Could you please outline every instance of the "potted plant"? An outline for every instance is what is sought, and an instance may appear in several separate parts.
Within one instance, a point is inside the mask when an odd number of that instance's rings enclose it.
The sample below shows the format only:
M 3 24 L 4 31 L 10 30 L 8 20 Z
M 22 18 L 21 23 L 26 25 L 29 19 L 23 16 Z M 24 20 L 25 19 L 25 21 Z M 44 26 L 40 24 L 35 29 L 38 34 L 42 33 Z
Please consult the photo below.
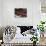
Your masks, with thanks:
M 38 40 L 37 36 L 33 36 L 31 40 L 32 42 L 33 40 L 33 46 L 36 46 L 36 44 Z
M 41 24 L 37 25 L 37 29 L 40 30 L 41 34 L 40 37 L 42 35 L 43 38 L 44 36 L 44 28 L 45 26 L 46 27 L 45 25 L 44 27 L 45 24 L 45 22 L 44 21 L 40 21 L 40 23 Z

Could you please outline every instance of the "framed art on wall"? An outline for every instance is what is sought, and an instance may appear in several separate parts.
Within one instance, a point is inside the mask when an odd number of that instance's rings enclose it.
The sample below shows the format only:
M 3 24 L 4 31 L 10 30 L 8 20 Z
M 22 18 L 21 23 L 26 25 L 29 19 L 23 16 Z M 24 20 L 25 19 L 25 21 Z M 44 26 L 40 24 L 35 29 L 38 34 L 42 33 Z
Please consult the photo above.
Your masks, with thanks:
M 15 17 L 27 17 L 27 8 L 15 8 Z

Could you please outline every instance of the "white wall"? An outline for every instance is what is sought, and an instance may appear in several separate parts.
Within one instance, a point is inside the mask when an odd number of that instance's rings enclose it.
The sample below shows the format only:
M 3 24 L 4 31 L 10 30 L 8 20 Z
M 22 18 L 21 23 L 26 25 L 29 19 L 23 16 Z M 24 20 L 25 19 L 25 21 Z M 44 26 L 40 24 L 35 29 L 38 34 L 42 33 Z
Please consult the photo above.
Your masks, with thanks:
M 2 13 L 2 5 L 1 4 L 2 4 L 1 0 L 0 0 L 0 27 L 2 23 L 2 15 L 1 17 Z
M 40 15 L 40 0 L 3 0 L 3 22 L 2 20 L 3 23 L 2 24 L 3 26 L 8 25 L 31 25 L 36 26 L 37 25 L 39 21 L 41 16 Z M 15 17 L 14 12 L 14 8 L 27 8 L 27 18 L 15 18 L 14 15 Z

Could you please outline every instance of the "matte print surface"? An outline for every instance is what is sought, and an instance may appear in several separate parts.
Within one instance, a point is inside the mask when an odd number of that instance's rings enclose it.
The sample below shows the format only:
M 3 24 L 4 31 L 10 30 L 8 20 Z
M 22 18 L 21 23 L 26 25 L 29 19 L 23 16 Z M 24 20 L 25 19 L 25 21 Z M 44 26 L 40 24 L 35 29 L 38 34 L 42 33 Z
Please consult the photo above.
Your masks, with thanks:
M 15 17 L 27 17 L 27 8 L 15 8 Z

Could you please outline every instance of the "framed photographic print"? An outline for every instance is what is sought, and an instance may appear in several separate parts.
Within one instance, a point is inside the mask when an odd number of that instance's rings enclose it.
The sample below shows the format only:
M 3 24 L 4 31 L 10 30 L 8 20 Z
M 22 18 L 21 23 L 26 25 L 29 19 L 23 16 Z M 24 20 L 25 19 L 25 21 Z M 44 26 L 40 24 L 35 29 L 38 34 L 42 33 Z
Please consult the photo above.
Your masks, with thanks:
M 15 17 L 27 17 L 27 8 L 15 8 Z

